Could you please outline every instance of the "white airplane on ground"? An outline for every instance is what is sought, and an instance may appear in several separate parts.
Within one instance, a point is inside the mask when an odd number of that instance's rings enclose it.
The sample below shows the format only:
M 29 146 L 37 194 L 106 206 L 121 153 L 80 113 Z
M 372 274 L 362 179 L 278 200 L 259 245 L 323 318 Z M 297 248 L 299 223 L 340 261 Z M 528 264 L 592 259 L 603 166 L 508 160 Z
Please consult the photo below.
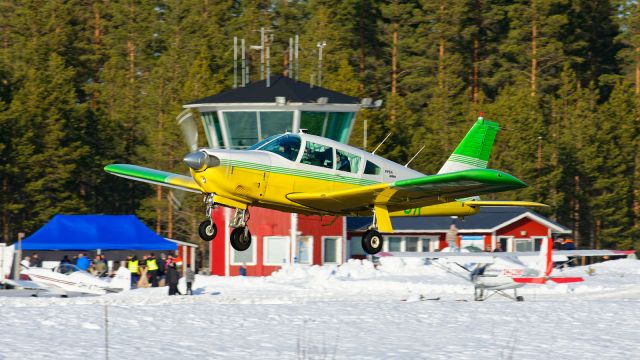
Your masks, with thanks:
M 518 301 L 524 301 L 523 297 L 517 295 L 517 289 L 527 284 L 543 284 L 550 280 L 557 283 L 570 283 L 583 281 L 582 277 L 567 277 L 551 276 L 555 261 L 567 261 L 568 256 L 611 256 L 630 255 L 634 251 L 598 250 L 563 250 L 552 253 L 552 244 L 548 239 L 544 239 L 539 253 L 533 252 L 412 252 L 386 252 L 378 254 L 379 256 L 409 257 L 430 259 L 432 264 L 441 268 L 454 275 L 471 282 L 474 286 L 474 300 L 483 301 L 496 294 Z M 531 265 L 527 265 L 525 259 L 533 257 L 535 255 L 535 260 Z M 504 291 L 513 289 L 513 297 Z
M 126 267 L 120 267 L 111 281 L 106 281 L 92 275 L 85 271 L 81 270 L 74 265 L 70 264 L 66 264 L 52 269 L 32 267 L 24 268 L 21 273 L 28 276 L 31 280 L 4 280 L 5 284 L 28 290 L 37 290 L 33 296 L 37 296 L 39 291 L 44 291 L 65 297 L 71 294 L 102 295 L 112 292 L 119 292 L 130 288 L 131 280 L 131 273 Z

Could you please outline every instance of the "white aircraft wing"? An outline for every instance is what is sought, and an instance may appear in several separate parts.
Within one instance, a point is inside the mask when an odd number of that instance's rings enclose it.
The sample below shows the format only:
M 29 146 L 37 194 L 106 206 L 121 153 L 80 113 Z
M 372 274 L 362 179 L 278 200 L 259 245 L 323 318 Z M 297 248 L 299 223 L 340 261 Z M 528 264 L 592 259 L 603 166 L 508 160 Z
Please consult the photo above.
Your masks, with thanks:
M 33 281 L 27 280 L 19 280 L 5 279 L 2 283 L 27 290 L 41 290 L 48 291 L 49 289 L 48 287 L 42 286 L 37 283 Z
M 496 259 L 500 257 L 507 258 L 516 258 L 516 256 L 510 255 L 514 253 L 500 253 L 478 252 L 382 252 L 376 255 L 382 257 L 388 256 L 406 258 L 442 259 L 459 263 L 476 263 L 487 264 L 494 263 Z

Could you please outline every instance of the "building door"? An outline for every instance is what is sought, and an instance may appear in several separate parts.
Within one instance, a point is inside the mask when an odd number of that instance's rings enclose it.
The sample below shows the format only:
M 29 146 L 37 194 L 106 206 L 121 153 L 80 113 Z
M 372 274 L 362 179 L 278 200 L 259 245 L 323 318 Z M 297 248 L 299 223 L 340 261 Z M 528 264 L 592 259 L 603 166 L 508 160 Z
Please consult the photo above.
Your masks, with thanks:
M 312 264 L 313 260 L 313 236 L 298 236 L 297 239 L 298 244 L 297 245 L 297 260 L 299 264 Z

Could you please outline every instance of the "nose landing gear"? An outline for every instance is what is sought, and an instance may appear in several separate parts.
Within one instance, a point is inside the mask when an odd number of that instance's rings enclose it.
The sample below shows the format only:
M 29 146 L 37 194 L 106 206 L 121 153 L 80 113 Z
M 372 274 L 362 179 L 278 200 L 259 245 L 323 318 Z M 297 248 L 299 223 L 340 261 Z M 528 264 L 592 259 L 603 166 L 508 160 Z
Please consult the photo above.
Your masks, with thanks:
M 215 207 L 214 196 L 213 194 L 207 194 L 204 198 L 204 202 L 206 206 L 205 214 L 207 219 L 200 223 L 198 230 L 199 235 L 203 240 L 208 241 L 212 241 L 216 237 L 217 233 L 217 227 L 214 221 L 212 212 L 214 207 Z

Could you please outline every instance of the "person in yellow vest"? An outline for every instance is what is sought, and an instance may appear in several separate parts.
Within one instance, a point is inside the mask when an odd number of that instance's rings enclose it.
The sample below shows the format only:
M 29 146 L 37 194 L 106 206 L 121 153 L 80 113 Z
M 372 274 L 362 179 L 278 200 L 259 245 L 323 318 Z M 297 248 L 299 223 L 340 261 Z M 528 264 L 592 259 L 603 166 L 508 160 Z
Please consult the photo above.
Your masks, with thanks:
M 155 253 L 151 253 L 147 259 L 146 263 L 148 271 L 147 274 L 148 277 L 152 287 L 158 287 L 158 272 L 159 268 L 157 260 L 154 254 Z
M 131 272 L 131 288 L 135 288 L 137 283 L 139 279 L 139 262 L 137 256 L 132 256 L 134 257 L 129 256 L 128 258 L 127 265 L 128 270 Z

